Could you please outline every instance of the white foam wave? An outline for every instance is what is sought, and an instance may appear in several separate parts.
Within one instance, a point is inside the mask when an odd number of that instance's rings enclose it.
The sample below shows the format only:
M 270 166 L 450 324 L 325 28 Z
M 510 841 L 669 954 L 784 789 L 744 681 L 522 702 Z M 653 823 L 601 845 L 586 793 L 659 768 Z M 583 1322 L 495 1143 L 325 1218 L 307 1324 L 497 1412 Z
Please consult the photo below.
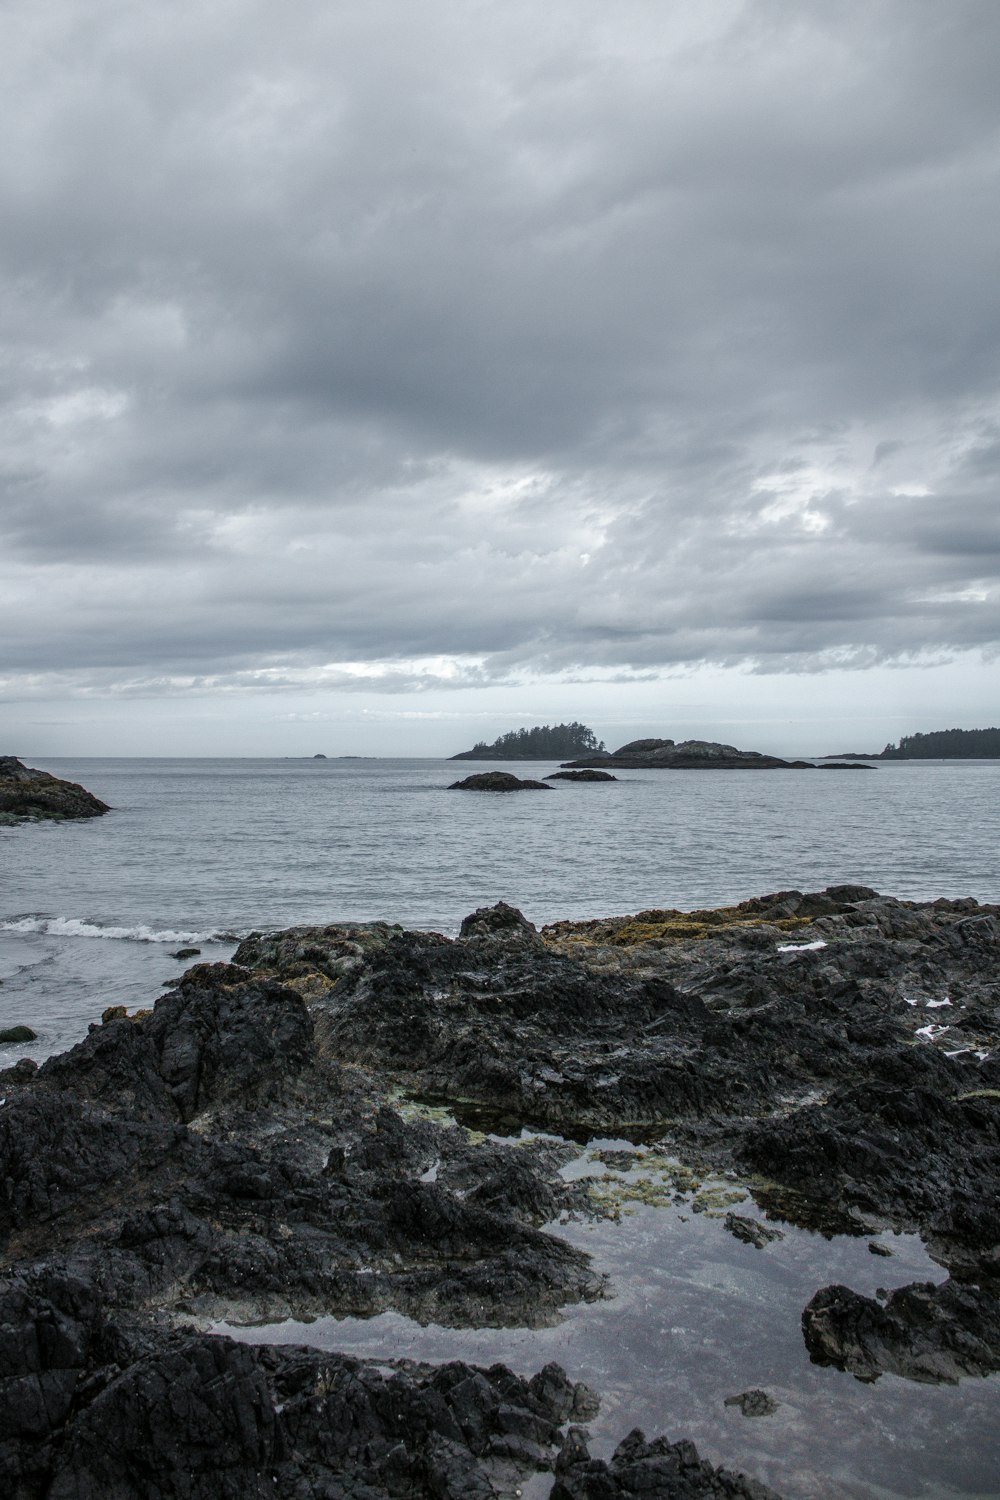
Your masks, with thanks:
M 28 934 L 34 933 L 55 936 L 132 941 L 144 943 L 159 943 L 189 946 L 219 939 L 217 933 L 166 929 L 155 929 L 145 924 L 130 926 L 114 926 L 91 922 L 79 918 L 27 916 L 0 922 L 0 931 Z

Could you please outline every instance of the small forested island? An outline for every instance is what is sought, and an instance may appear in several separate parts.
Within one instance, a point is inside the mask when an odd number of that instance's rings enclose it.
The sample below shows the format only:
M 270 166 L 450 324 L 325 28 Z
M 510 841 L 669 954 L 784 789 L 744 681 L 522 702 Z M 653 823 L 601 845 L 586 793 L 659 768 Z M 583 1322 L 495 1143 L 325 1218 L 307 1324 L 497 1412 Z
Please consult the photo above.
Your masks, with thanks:
M 952 729 L 902 736 L 897 746 L 890 742 L 879 752 L 837 752 L 838 759 L 854 761 L 937 759 L 989 759 L 1000 758 L 1000 728 L 992 727 L 974 730 Z
M 28 767 L 14 756 L 0 756 L 0 826 L 45 820 L 59 821 L 100 816 L 109 811 L 108 805 L 77 784 L 60 779 L 44 771 Z
M 1000 758 L 1000 727 L 991 727 L 980 729 L 951 729 L 903 736 L 897 745 L 887 744 L 878 758 L 890 760 L 940 758 Z
M 483 759 L 522 760 L 557 759 L 567 757 L 600 754 L 605 750 L 603 742 L 598 740 L 590 728 L 578 722 L 568 724 L 548 725 L 517 729 L 504 734 L 491 744 L 480 741 L 472 749 L 452 756 L 451 760 L 479 760 Z

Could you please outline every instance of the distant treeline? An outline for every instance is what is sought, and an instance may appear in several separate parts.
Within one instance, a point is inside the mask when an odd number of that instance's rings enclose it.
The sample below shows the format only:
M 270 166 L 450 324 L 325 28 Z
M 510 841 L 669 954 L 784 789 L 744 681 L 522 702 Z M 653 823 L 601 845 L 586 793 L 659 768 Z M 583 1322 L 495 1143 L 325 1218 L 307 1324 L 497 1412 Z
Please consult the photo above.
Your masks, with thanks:
M 590 728 L 578 722 L 568 724 L 548 725 L 517 729 L 504 734 L 491 744 L 479 741 L 473 749 L 452 757 L 452 759 L 557 759 L 602 753 L 605 748 L 603 742 L 598 740 Z
M 992 727 L 974 730 L 953 729 L 903 736 L 897 746 L 888 744 L 879 758 L 890 759 L 945 758 L 1000 758 L 1000 728 Z

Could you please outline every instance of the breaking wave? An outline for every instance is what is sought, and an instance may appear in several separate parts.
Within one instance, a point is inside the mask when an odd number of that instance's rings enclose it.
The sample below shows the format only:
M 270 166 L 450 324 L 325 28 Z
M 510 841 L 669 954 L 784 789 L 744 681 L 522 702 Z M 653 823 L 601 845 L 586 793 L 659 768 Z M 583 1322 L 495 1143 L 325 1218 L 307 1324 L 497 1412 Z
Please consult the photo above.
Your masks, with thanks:
M 132 926 L 112 926 L 70 917 L 48 917 L 30 915 L 0 921 L 0 931 L 28 934 L 35 933 L 54 936 L 102 939 L 151 943 L 176 944 L 186 946 L 222 939 L 222 933 L 187 930 L 156 929 L 144 924 Z

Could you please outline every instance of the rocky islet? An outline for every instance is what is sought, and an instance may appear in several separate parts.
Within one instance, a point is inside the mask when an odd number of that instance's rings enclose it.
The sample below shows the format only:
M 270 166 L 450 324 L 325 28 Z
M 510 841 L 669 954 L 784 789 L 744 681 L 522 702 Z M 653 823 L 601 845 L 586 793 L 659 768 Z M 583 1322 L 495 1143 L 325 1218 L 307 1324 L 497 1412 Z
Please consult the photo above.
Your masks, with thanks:
M 0 756 L 0 826 L 29 822 L 77 820 L 101 816 L 111 810 L 109 806 L 78 784 L 63 780 L 44 771 L 28 767 L 14 756 Z
M 645 738 L 630 742 L 614 751 L 590 754 L 563 764 L 569 768 L 700 770 L 764 770 L 815 769 L 814 762 L 800 759 L 790 760 L 753 751 L 742 750 L 727 744 L 697 740 L 676 741 L 668 738 Z M 858 763 L 846 764 L 828 762 L 821 768 L 833 770 L 871 769 Z
M 517 1473 L 554 1466 L 553 1496 L 767 1494 L 755 1481 L 712 1469 L 679 1437 L 628 1436 L 610 1461 L 591 1459 L 581 1432 L 596 1397 L 552 1367 L 528 1381 L 502 1368 L 362 1361 L 312 1350 L 244 1346 L 202 1331 L 210 1319 L 242 1323 L 395 1310 L 453 1326 L 544 1325 L 566 1304 L 608 1294 L 585 1254 L 543 1230 L 559 1214 L 601 1211 L 586 1183 L 560 1174 L 576 1148 L 544 1137 L 516 1145 L 460 1128 L 450 1119 L 653 1140 L 695 1169 L 725 1171 L 750 1186 L 769 1223 L 730 1213 L 729 1231 L 764 1255 L 779 1221 L 867 1235 L 885 1227 L 920 1231 L 949 1280 L 900 1288 L 880 1301 L 839 1286 L 819 1288 L 803 1312 L 803 1336 L 813 1358 L 867 1381 L 888 1373 L 919 1381 L 956 1381 L 999 1368 L 997 1182 L 1000 1172 L 999 909 L 972 901 L 900 902 L 855 885 L 783 893 L 692 914 L 661 909 L 538 930 L 504 903 L 471 914 L 456 940 L 381 923 L 303 927 L 244 939 L 230 964 L 197 964 L 144 1015 L 113 1015 L 68 1054 L 0 1076 L 0 1234 L 2 1238 L 0 1471 L 12 1496 L 275 1494 L 469 1495 L 511 1492 Z

